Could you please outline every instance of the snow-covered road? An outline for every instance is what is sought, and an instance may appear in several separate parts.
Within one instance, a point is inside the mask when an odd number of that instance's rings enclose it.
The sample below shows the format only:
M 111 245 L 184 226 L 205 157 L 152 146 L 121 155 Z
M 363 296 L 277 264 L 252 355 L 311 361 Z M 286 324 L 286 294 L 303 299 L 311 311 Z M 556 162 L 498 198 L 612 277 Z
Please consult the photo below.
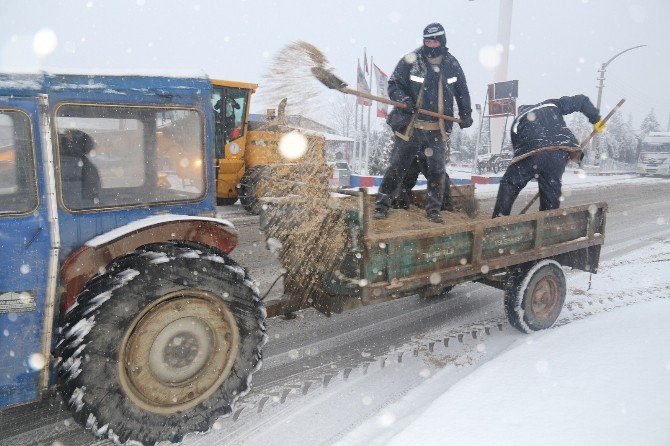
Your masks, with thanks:
M 295 320 L 273 319 L 268 322 L 269 341 L 265 349 L 264 368 L 254 377 L 254 391 L 243 400 L 232 418 L 222 419 L 209 434 L 188 436 L 184 444 L 202 445 L 219 444 L 330 444 L 340 441 L 350 444 L 368 443 L 372 437 L 386 441 L 410 428 L 413 418 L 441 394 L 477 371 L 483 364 L 494 363 L 529 338 L 508 326 L 502 310 L 502 292 L 477 284 L 464 284 L 455 288 L 448 299 L 428 299 L 408 298 L 356 310 L 328 318 L 310 310 L 301 312 Z M 560 332 L 581 318 L 587 326 L 597 313 L 625 311 L 618 307 L 668 296 L 669 274 L 642 276 L 656 268 L 667 268 L 670 244 L 670 209 L 667 205 L 670 194 L 670 181 L 657 179 L 634 180 L 628 184 L 623 179 L 600 186 L 574 187 L 568 195 L 565 206 L 605 200 L 610 206 L 600 274 L 593 276 L 592 289 L 588 290 L 588 274 L 573 272 L 568 274 L 569 298 L 559 323 L 563 327 L 546 333 Z M 50 444 L 57 440 L 65 445 L 102 444 L 72 422 L 67 412 L 58 407 L 58 399 L 50 399 L 40 404 L 17 409 L 1 417 L 0 424 L 0 444 Z M 250 268 L 253 277 L 259 278 L 255 271 L 266 274 L 261 281 L 262 291 L 276 275 L 278 264 L 266 253 L 255 218 L 230 213 L 229 217 L 240 230 L 241 245 L 236 252 L 236 259 Z M 477 392 L 470 396 L 474 406 L 487 404 Z M 649 247 L 662 246 L 666 251 L 650 258 Z M 486 213 L 493 204 L 489 198 L 481 204 Z M 534 192 L 530 191 L 519 199 L 521 207 Z
M 542 445 L 588 444 L 626 445 L 666 445 L 670 443 L 670 406 L 666 403 L 670 397 L 670 326 L 666 323 L 670 315 L 670 235 L 655 245 L 603 263 L 601 271 L 588 290 L 588 273 L 576 273 L 571 276 L 566 306 L 554 329 L 519 337 L 495 358 L 481 361 L 481 366 L 464 378 L 454 383 L 452 368 L 443 369 L 394 403 L 383 409 L 346 436 L 338 445 L 378 444 L 401 445 L 411 444 L 434 445 L 507 445 L 530 444 L 542 438 Z M 489 339 L 483 339 L 476 347 L 483 352 L 489 348 Z

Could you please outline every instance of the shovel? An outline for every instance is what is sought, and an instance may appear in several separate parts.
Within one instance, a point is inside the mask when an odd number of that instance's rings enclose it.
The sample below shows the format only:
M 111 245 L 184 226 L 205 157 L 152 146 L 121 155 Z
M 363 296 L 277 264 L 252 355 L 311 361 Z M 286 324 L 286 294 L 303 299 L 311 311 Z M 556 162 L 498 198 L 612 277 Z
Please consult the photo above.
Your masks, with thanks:
M 618 109 L 622 106 L 625 101 L 625 98 L 622 98 L 608 114 L 602 120 L 603 124 L 607 122 Z M 582 142 L 580 145 L 580 150 L 583 150 L 589 142 L 597 133 L 594 129 Z M 528 210 L 540 196 L 539 191 L 521 211 L 520 214 L 525 214 Z M 518 157 L 517 162 L 527 157 L 523 155 Z M 531 155 L 531 153 L 526 155 Z
M 407 105 L 401 102 L 391 100 L 380 96 L 376 96 L 349 88 L 346 82 L 345 82 L 330 71 L 320 66 L 316 66 L 311 68 L 312 73 L 316 78 L 318 80 L 328 88 L 337 90 L 341 92 L 391 105 L 403 109 L 407 108 Z M 418 109 L 417 113 L 454 122 L 459 124 L 463 122 L 462 120 L 454 117 L 422 109 Z

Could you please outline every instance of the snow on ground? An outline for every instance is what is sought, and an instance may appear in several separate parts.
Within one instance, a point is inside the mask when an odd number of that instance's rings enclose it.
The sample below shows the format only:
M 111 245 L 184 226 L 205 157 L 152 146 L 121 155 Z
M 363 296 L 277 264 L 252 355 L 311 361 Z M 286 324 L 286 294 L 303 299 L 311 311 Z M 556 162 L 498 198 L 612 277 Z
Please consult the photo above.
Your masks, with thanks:
M 589 290 L 589 274 L 575 271 L 568 274 L 568 299 L 555 328 L 519 338 L 501 354 L 487 362 L 451 386 L 445 385 L 453 371 L 448 367 L 437 373 L 403 397 L 364 422 L 341 440 L 340 445 L 378 444 L 401 445 L 501 445 L 540 444 L 544 446 L 574 444 L 605 445 L 670 445 L 670 363 L 670 323 L 670 238 L 664 238 L 656 245 L 601 264 L 601 272 L 593 276 Z M 610 302 L 620 302 L 621 306 L 613 307 Z
M 590 174 L 582 170 L 567 169 L 562 178 L 563 184 L 563 193 L 567 195 L 573 190 L 590 188 L 600 186 L 609 186 L 619 184 L 648 184 L 665 180 L 660 177 L 641 177 L 634 174 L 626 174 L 598 175 Z M 497 196 L 498 184 L 476 184 L 476 194 L 477 198 L 488 198 Z M 471 177 L 471 172 L 456 170 L 448 170 L 449 177 L 453 179 L 459 178 L 463 179 Z M 531 181 L 523 190 L 527 191 L 538 192 L 538 187 L 536 181 Z M 378 187 L 369 187 L 367 192 L 373 195 L 377 193 Z M 416 186 L 416 189 L 425 189 L 426 185 Z
M 566 170 L 562 178 L 563 185 L 562 189 L 563 195 L 569 195 L 572 190 L 583 189 L 602 186 L 609 186 L 619 184 L 647 184 L 663 180 L 659 178 L 641 177 L 634 174 L 598 175 L 590 175 L 584 171 Z M 476 194 L 478 198 L 496 197 L 498 189 L 498 184 L 486 184 L 488 185 L 476 184 Z M 535 181 L 531 181 L 523 190 L 537 192 L 539 187 Z

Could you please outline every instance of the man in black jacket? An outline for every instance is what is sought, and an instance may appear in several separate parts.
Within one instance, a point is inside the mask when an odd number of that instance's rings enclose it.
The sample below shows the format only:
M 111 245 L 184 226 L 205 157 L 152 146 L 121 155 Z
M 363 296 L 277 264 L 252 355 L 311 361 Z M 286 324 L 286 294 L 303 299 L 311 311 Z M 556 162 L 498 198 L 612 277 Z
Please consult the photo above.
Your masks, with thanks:
M 460 118 L 464 121 L 460 125 L 462 129 L 472 125 L 470 97 L 465 78 L 459 63 L 446 47 L 446 38 L 444 28 L 438 22 L 426 26 L 423 34 L 424 42 L 423 46 L 404 56 L 399 62 L 389 80 L 388 92 L 390 99 L 404 103 L 407 107 L 403 109 L 395 107 L 389 115 L 387 121 L 395 134 L 394 148 L 390 158 L 390 164 L 385 173 L 379 190 L 373 217 L 379 219 L 386 218 L 393 197 L 397 194 L 400 184 L 405 177 L 408 168 L 421 151 L 426 159 L 426 177 L 428 182 L 426 210 L 428 219 L 435 222 L 443 222 L 440 212 L 444 192 L 448 185 L 445 168 L 446 146 L 452 123 L 444 120 L 417 114 L 416 111 L 420 108 L 447 115 L 453 115 L 453 101 L 457 102 Z
M 567 162 L 571 155 L 578 159 L 581 154 L 580 145 L 576 138 L 566 125 L 562 116 L 576 112 L 582 112 L 593 126 L 596 133 L 605 129 L 598 110 L 585 95 L 576 95 L 547 100 L 535 105 L 523 105 L 519 107 L 518 115 L 513 122 L 510 131 L 515 158 L 526 156 L 509 166 L 501 180 L 493 213 L 493 218 L 500 216 L 510 215 L 513 204 L 519 193 L 532 178 L 537 178 L 540 195 L 540 211 L 560 208 L 561 181 Z

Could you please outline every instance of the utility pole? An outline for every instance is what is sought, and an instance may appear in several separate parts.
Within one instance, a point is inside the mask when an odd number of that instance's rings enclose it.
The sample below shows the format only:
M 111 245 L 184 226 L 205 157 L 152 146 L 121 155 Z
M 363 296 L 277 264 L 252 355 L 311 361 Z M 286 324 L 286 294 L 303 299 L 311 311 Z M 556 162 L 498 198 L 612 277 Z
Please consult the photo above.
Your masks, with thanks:
M 629 51 L 639 48 L 647 46 L 648 45 L 636 45 L 638 46 L 631 47 L 620 52 L 611 57 L 607 62 L 603 63 L 598 71 L 599 75 L 597 79 L 599 81 L 599 85 L 597 87 L 598 91 L 596 108 L 600 111 L 601 105 L 602 95 L 602 91 L 604 87 L 605 73 L 607 66 L 615 59 L 621 55 Z M 591 153 L 594 158 L 595 156 L 595 149 L 596 145 L 597 135 L 591 140 Z

